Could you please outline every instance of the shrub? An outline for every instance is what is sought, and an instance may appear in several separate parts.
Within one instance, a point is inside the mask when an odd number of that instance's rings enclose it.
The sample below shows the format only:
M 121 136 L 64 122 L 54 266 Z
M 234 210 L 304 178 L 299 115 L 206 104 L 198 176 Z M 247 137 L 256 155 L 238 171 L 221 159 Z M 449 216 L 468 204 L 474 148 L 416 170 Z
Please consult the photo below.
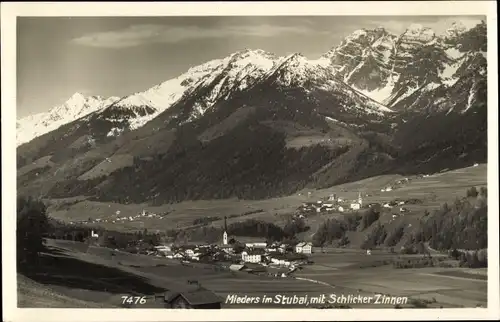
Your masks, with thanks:
M 17 261 L 22 262 L 36 260 L 38 253 L 44 249 L 43 242 L 43 237 L 49 232 L 49 222 L 46 213 L 46 207 L 42 201 L 34 199 L 30 197 L 19 197 L 17 201 L 17 228 L 16 232 L 17 242 Z
M 467 197 L 477 197 L 479 193 L 476 188 L 477 187 L 471 187 L 471 188 L 467 190 Z

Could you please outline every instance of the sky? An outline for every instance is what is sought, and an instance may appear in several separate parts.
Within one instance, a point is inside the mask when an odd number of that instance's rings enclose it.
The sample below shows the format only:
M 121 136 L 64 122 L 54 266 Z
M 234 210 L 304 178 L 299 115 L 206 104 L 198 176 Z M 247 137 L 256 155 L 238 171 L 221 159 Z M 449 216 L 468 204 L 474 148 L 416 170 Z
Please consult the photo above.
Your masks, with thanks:
M 85 95 L 122 96 L 145 90 L 157 84 L 186 72 L 189 68 L 213 59 L 222 58 L 236 51 L 247 49 L 262 49 L 280 56 L 298 52 L 311 59 L 317 58 L 340 43 L 344 37 L 361 28 L 373 28 L 381 26 L 396 34 L 401 34 L 409 25 L 416 23 L 432 28 L 440 35 L 455 21 L 460 21 L 467 26 L 476 25 L 484 16 L 334 16 L 255 16 L 221 17 L 212 16 L 184 17 L 19 17 L 17 21 L 17 118 L 46 111 L 55 106 L 62 104 L 77 91 Z

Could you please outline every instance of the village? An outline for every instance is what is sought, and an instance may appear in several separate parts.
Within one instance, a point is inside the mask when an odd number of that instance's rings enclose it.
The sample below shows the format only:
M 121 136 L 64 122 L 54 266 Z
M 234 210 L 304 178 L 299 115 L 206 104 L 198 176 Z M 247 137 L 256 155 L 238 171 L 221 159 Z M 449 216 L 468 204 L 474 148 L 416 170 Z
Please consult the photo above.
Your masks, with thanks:
M 268 243 L 265 239 L 248 241 L 242 236 L 228 237 L 226 217 L 224 217 L 224 229 L 220 244 L 183 244 L 165 243 L 142 251 L 142 254 L 178 260 L 185 263 L 194 262 L 211 263 L 230 270 L 242 270 L 254 273 L 269 273 L 274 276 L 286 277 L 303 266 L 311 263 L 307 256 L 320 250 L 310 242 L 298 241 L 292 245 L 282 242 L 276 242 Z M 332 214 L 356 212 L 362 209 L 374 208 L 378 210 L 386 209 L 394 213 L 392 217 L 402 216 L 409 211 L 404 205 L 421 203 L 421 200 L 415 199 L 401 200 L 397 199 L 387 202 L 375 202 L 364 204 L 363 197 L 370 197 L 370 194 L 358 192 L 358 198 L 353 200 L 332 194 L 325 198 L 320 198 L 316 201 L 304 202 L 298 207 L 293 215 L 293 219 L 304 219 L 319 214 Z M 142 218 L 161 218 L 165 214 L 156 214 L 145 210 L 134 216 L 121 216 L 118 210 L 116 216 L 111 222 L 132 221 Z M 404 178 L 382 188 L 381 192 L 391 191 L 403 185 L 410 183 L 411 179 Z M 85 223 L 101 223 L 105 220 L 96 219 Z M 91 237 L 97 240 L 99 235 L 92 230 Z M 312 198 L 312 193 L 308 191 L 308 198 Z M 422 175 L 423 178 L 430 175 Z M 371 254 L 368 249 L 367 254 Z
M 301 242 L 295 245 L 288 244 L 279 242 L 269 243 L 264 240 L 262 241 L 243 242 L 234 238 L 228 239 L 226 223 L 223 234 L 221 244 L 173 245 L 175 244 L 167 244 L 156 246 L 151 250 L 144 253 L 148 255 L 179 260 L 184 264 L 193 263 L 200 263 L 213 264 L 223 269 L 228 269 L 232 271 L 244 271 L 255 274 L 279 277 L 286 277 L 303 266 L 311 263 L 308 259 L 307 255 L 313 252 L 312 242 Z

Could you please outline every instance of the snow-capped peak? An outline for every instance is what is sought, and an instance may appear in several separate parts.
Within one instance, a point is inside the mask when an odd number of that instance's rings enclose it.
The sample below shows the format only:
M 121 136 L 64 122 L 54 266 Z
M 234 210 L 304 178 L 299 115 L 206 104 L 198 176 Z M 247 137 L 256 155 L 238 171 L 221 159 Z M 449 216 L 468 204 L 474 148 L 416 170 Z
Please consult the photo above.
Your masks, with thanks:
M 457 36 L 461 34 L 467 30 L 466 26 L 461 22 L 459 21 L 460 22 L 456 22 L 452 23 L 451 27 L 446 30 L 446 35 L 449 37 L 453 37 Z
M 367 35 L 367 33 L 366 29 L 360 29 L 355 31 L 345 38 L 347 42 L 348 41 L 351 41 Z
M 411 24 L 406 30 L 401 37 L 424 41 L 426 42 L 430 41 L 435 38 L 435 32 L 431 28 L 425 27 L 420 24 Z
M 79 92 L 75 92 L 67 101 L 68 104 L 81 102 L 85 100 L 85 96 Z
M 17 121 L 17 145 L 25 143 L 36 137 L 54 130 L 65 124 L 88 115 L 99 110 L 103 109 L 112 104 L 120 98 L 112 97 L 106 99 L 99 96 L 85 96 L 78 92 L 70 97 L 66 102 L 61 105 L 55 107 L 44 113 L 40 113 L 22 118 Z

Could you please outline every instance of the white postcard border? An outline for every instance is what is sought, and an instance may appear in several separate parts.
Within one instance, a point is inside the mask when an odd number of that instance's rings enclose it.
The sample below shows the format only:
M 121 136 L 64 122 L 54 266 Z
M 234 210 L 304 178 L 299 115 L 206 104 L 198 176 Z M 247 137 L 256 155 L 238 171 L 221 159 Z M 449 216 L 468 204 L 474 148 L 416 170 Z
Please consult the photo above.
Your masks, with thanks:
M 162 16 L 166 15 L 191 16 L 217 15 L 222 16 L 239 16 L 258 15 L 262 16 L 285 15 L 371 15 L 487 15 L 488 52 L 488 191 L 490 196 L 498 196 L 498 115 L 497 34 L 496 1 L 419 1 L 323 2 L 213 2 L 183 3 L 179 2 L 75 3 L 65 2 L 53 3 L 1 3 L 1 16 L 2 116 L 2 256 L 3 268 L 2 272 L 4 321 L 163 321 L 167 320 L 182 321 L 227 321 L 246 320 L 275 321 L 284 320 L 293 321 L 316 320 L 394 320 L 417 319 L 427 320 L 470 319 L 494 319 L 499 317 L 498 209 L 498 199 L 489 197 L 488 240 L 489 259 L 488 268 L 488 308 L 458 309 L 332 309 L 321 310 L 301 309 L 251 309 L 205 310 L 89 309 L 17 309 L 15 251 L 15 203 L 16 161 L 15 157 L 16 85 L 16 16 Z

